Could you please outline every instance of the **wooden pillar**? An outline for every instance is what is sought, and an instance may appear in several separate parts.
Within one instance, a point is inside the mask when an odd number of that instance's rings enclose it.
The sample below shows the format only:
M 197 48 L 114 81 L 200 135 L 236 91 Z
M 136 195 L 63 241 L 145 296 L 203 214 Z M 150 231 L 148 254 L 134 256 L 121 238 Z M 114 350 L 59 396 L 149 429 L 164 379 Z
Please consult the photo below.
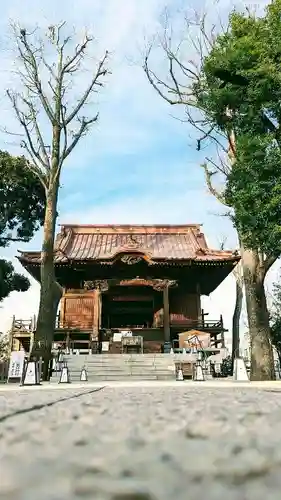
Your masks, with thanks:
M 96 288 L 94 291 L 95 293 L 94 300 L 94 304 L 93 325 L 93 331 L 92 340 L 96 340 L 97 339 L 100 327 L 101 307 L 101 303 L 102 297 L 100 289 Z
M 69 354 L 70 350 L 70 346 L 71 348 L 70 344 L 71 340 L 70 339 L 70 333 L 71 332 L 67 331 L 66 336 L 66 350 Z
M 16 350 L 14 348 L 14 328 L 15 316 L 13 316 L 12 328 L 11 329 L 9 335 L 9 357 L 10 357 L 12 350 Z
M 164 286 L 163 293 L 163 302 L 164 316 L 163 320 L 164 324 L 164 338 L 165 342 L 170 342 L 170 320 L 169 301 L 169 286 L 168 284 Z
M 221 347 L 224 348 L 225 348 L 225 338 L 224 331 L 223 318 L 221 314 L 220 316 L 221 332 Z M 237 351 L 235 356 L 238 357 L 239 357 L 239 340 L 238 342 L 238 346 L 236 350 Z
M 197 309 L 197 318 L 199 322 L 201 318 L 201 294 L 200 285 L 201 284 L 197 283 L 196 287 L 196 291 Z
M 63 295 L 60 302 L 60 323 L 59 328 L 65 328 L 66 326 L 65 321 L 65 317 L 66 299 L 67 290 L 65 287 L 63 290 Z
M 35 334 L 34 330 L 30 332 L 30 341 L 29 354 L 31 354 L 34 342 L 34 334 Z

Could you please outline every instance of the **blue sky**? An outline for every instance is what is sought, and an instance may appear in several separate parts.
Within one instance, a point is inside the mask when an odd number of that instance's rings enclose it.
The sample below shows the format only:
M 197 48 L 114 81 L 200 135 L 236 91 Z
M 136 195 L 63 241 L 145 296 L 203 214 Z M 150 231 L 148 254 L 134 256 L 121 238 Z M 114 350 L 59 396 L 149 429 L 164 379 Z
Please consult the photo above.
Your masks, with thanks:
M 223 213 L 223 209 L 207 191 L 202 170 L 199 165 L 204 159 L 203 153 L 197 153 L 195 137 L 187 125 L 174 118 L 183 116 L 182 111 L 173 109 L 159 98 L 148 83 L 141 67 L 143 49 L 145 42 L 160 29 L 159 21 L 165 7 L 169 7 L 175 22 L 179 20 L 179 9 L 208 9 L 215 20 L 217 11 L 211 1 L 155 0 L 61 0 L 51 0 L 47 2 L 10 0 L 1 6 L 0 67 L 1 77 L 0 104 L 2 120 L 10 128 L 16 129 L 9 105 L 4 97 L 5 89 L 15 84 L 11 72 L 14 56 L 10 39 L 9 20 L 20 21 L 21 26 L 46 28 L 51 24 L 66 20 L 70 30 L 74 25 L 78 36 L 87 27 L 97 38 L 96 53 L 98 57 L 106 48 L 111 52 L 110 63 L 111 75 L 107 77 L 107 83 L 95 106 L 89 108 L 100 112 L 100 122 L 80 144 L 69 159 L 63 171 L 59 203 L 59 222 L 106 223 L 201 223 L 211 247 L 217 247 L 222 240 L 226 240 L 226 247 L 236 248 L 236 236 L 228 219 L 219 215 Z M 14 293 L 4 301 L 0 310 L 0 330 L 5 331 L 14 312 L 27 317 L 36 312 L 38 300 L 38 285 L 33 283 L 30 291 L 24 294 Z M 204 305 L 210 313 L 210 317 L 216 318 L 223 312 L 228 327 L 230 326 L 234 297 L 233 278 L 229 277 L 210 298 L 204 300 Z M 0 147 L 14 153 L 20 152 L 13 137 L 1 135 Z M 219 5 L 220 14 L 223 18 L 234 3 L 227 0 L 222 0 Z M 40 249 L 40 234 L 37 234 L 32 242 L 20 248 Z M 19 243 L 2 252 L 3 256 L 13 259 L 17 251 Z M 83 88 L 88 78 L 87 71 L 78 81 L 77 93 Z M 45 143 L 49 145 L 50 139 L 46 128 Z M 162 70 L 162 61 L 156 59 L 156 65 Z M 259 2 L 260 7 L 267 2 Z

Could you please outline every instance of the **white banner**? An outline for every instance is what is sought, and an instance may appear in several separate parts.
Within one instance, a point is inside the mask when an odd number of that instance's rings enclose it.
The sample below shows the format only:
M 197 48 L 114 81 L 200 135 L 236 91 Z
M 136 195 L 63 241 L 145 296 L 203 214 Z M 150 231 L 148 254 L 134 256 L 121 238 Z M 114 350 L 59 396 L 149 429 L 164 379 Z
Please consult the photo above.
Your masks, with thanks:
M 8 377 L 8 382 L 9 380 L 10 379 L 21 379 L 24 367 L 25 352 L 23 351 L 12 351 L 11 353 L 9 366 Z

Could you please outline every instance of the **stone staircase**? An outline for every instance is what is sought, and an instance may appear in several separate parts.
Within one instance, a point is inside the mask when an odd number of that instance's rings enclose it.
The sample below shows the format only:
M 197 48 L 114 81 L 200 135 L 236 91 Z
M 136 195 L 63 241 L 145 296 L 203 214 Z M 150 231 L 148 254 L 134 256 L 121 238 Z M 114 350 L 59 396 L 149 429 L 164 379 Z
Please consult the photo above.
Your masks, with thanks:
M 175 378 L 174 369 L 174 357 L 168 354 L 103 354 L 99 355 L 70 355 L 63 357 L 66 362 L 69 369 L 70 377 L 71 382 L 79 382 L 82 368 L 86 368 L 89 382 L 135 380 L 172 380 Z M 58 372 L 53 374 L 50 382 L 58 382 L 60 374 Z

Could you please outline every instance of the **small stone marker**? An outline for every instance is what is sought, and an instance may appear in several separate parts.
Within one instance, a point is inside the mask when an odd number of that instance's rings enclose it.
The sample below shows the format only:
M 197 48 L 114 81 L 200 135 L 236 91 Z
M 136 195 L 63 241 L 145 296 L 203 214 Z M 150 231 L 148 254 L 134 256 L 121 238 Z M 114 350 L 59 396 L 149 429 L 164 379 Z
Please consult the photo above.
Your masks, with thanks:
M 28 360 L 25 367 L 21 384 L 27 386 L 40 385 L 40 380 L 39 365 L 38 361 L 30 360 Z
M 88 381 L 88 379 L 87 372 L 85 367 L 83 367 L 80 374 L 80 381 L 85 382 L 83 381 Z
M 62 368 L 60 377 L 59 382 L 60 383 L 70 383 L 70 379 L 68 366 L 65 364 Z
M 234 360 L 234 364 L 233 377 L 234 381 L 249 382 L 249 379 L 246 367 L 245 362 L 243 358 L 235 358 Z
M 172 347 L 170 350 L 170 354 L 174 354 L 174 351 Z

